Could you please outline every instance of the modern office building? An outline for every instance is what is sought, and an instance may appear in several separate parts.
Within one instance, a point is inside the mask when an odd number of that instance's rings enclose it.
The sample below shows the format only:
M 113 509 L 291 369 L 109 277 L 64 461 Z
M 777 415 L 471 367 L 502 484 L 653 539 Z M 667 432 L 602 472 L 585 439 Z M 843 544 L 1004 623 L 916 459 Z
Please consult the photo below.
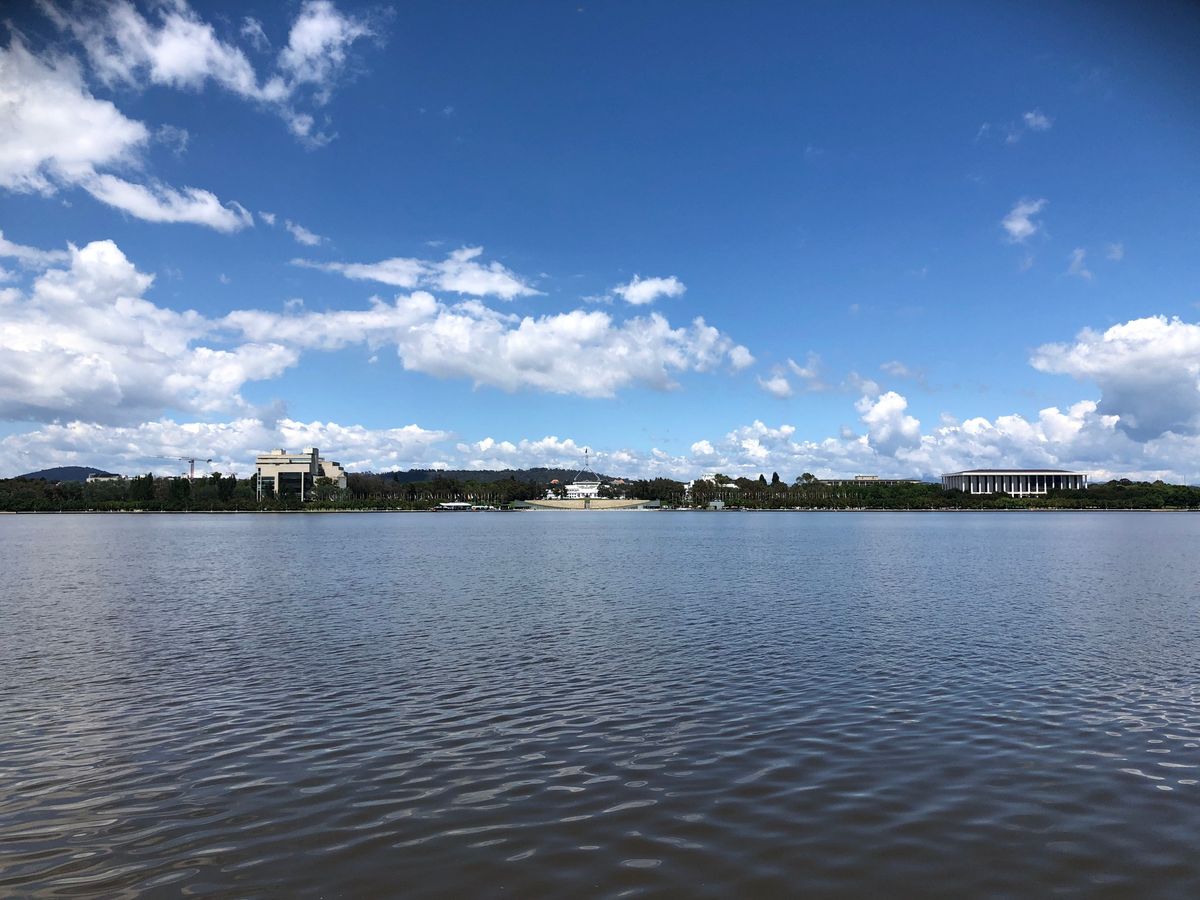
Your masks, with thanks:
M 1002 493 L 1018 497 L 1043 495 L 1052 490 L 1079 490 L 1087 488 L 1089 476 L 1085 473 L 1048 469 L 973 469 L 941 475 L 942 487 L 947 490 L 958 490 L 972 494 L 991 494 Z
M 300 454 L 290 454 L 282 449 L 276 449 L 256 457 L 256 494 L 259 499 L 268 496 L 298 496 L 301 501 L 311 498 L 317 478 L 330 478 L 340 488 L 345 488 L 347 484 L 346 474 L 340 463 L 321 459 L 317 448 L 305 448 Z

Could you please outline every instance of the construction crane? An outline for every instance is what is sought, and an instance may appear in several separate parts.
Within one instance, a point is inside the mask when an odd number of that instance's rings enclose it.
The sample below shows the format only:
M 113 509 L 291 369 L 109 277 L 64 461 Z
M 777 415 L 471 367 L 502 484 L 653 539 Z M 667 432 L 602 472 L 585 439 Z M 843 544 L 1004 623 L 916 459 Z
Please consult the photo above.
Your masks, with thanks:
M 198 459 L 205 464 L 213 462 L 213 459 L 201 459 L 198 457 L 175 457 L 161 456 L 155 458 L 160 459 L 185 461 L 189 463 L 189 470 L 188 475 L 189 481 L 194 480 L 195 476 L 194 471 L 196 463 Z

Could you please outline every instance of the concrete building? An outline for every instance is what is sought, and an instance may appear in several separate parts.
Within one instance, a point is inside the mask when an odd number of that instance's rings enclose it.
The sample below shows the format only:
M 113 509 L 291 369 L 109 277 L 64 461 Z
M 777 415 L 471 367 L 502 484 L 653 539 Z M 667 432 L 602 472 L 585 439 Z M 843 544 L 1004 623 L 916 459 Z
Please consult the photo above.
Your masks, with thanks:
M 1046 469 L 973 469 L 941 475 L 942 487 L 946 490 L 958 490 L 972 494 L 991 494 L 1002 493 L 1017 497 L 1043 495 L 1052 490 L 1079 490 L 1087 488 L 1089 476 L 1085 473 Z
M 305 448 L 300 454 L 290 454 L 282 449 L 276 449 L 256 457 L 256 494 L 259 499 L 268 496 L 281 497 L 291 495 L 298 496 L 301 501 L 311 498 L 317 478 L 331 478 L 339 488 L 345 488 L 347 484 L 346 474 L 340 463 L 328 461 L 319 457 L 318 448 Z
M 921 484 L 921 479 L 889 478 L 873 475 L 856 475 L 851 478 L 840 478 L 818 479 L 817 483 L 825 485 L 847 486 L 845 485 L 859 486 L 882 485 L 890 486 L 904 484 Z

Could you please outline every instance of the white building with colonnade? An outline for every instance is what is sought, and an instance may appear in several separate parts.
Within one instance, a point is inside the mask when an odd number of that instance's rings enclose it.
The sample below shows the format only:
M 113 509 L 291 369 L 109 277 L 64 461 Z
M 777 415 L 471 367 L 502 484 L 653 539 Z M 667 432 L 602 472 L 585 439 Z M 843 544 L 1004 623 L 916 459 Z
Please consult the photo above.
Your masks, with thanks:
M 1041 469 L 973 469 L 941 475 L 942 488 L 946 490 L 958 490 L 971 494 L 995 494 L 1002 493 L 1017 497 L 1043 495 L 1052 490 L 1082 490 L 1088 487 L 1088 474 L 1063 470 Z

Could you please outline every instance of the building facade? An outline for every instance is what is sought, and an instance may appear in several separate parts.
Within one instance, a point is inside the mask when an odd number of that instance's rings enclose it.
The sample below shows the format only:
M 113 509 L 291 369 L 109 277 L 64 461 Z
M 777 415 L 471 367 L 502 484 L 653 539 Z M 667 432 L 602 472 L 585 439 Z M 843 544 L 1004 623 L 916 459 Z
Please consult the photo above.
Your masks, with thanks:
M 329 478 L 340 488 L 344 489 L 347 484 L 346 474 L 340 463 L 321 459 L 317 448 L 306 448 L 298 454 L 290 454 L 282 449 L 276 449 L 256 457 L 256 495 L 260 500 L 266 497 L 298 496 L 301 501 L 311 499 L 318 478 Z
M 589 474 L 581 476 L 566 486 L 566 500 L 598 498 L 601 482 Z
M 1088 487 L 1088 474 L 1063 470 L 1037 469 L 976 469 L 944 474 L 940 478 L 944 490 L 958 490 L 971 494 L 1006 494 L 1017 497 L 1044 495 L 1053 490 L 1082 490 Z
M 921 484 L 921 479 L 890 478 L 874 475 L 856 475 L 851 478 L 840 478 L 818 479 L 817 483 L 825 485 L 848 486 L 865 486 L 878 485 L 891 486 L 903 484 Z

